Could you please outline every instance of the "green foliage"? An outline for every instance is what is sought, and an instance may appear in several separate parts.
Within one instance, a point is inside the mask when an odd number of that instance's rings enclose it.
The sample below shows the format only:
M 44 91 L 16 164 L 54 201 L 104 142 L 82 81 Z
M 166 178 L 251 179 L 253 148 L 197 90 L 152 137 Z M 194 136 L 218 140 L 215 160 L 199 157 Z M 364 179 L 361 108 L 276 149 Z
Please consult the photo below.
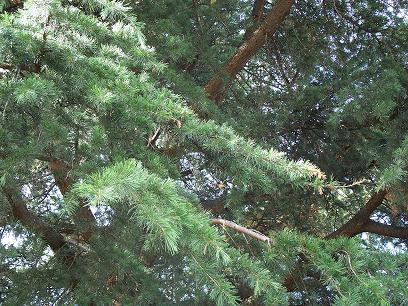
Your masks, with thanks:
M 393 163 L 385 169 L 383 171 L 380 176 L 378 184 L 379 188 L 386 188 L 391 186 L 396 185 L 400 182 L 405 180 L 407 175 L 408 147 L 408 137 L 405 137 L 402 142 L 401 147 L 395 150 Z
M 390 193 L 370 218 L 404 231 L 407 226 L 408 115 L 407 104 L 407 20 L 401 17 L 408 7 L 402 1 L 338 1 L 321 5 L 321 0 L 296 4 L 279 29 L 238 73 L 218 108 L 206 96 L 203 87 L 245 40 L 244 33 L 251 24 L 252 1 L 210 1 L 26 0 L 22 9 L 17 1 L 0 1 L 0 224 L 2 228 L 0 303 L 7 305 L 102 305 L 116 303 L 127 305 L 402 305 L 408 300 L 406 240 L 400 238 L 369 236 L 351 238 L 321 239 L 348 221 L 374 192 L 386 188 Z M 226 218 L 271 237 L 268 244 L 223 226 L 211 225 L 211 218 Z M 63 246 L 50 248 L 50 240 L 61 242 Z M 273 3 L 266 1 L 264 12 L 269 12 Z M 289 292 L 288 280 L 293 279 L 293 292 Z

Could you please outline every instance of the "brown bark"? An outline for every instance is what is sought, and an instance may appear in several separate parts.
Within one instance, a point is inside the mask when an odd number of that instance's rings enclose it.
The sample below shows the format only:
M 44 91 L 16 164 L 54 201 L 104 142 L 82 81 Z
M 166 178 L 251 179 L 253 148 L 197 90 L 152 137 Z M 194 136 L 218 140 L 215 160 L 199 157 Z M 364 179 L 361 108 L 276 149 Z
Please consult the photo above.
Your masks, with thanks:
M 65 162 L 59 159 L 46 156 L 40 156 L 39 159 L 43 160 L 48 162 L 48 166 L 54 177 L 56 183 L 62 195 L 65 195 L 70 189 L 74 183 L 72 179 L 69 175 L 70 169 L 71 171 L 71 166 Z M 80 207 L 74 216 L 74 219 L 78 224 L 81 228 L 80 229 L 79 237 L 83 242 L 88 242 L 95 230 L 96 219 L 89 207 L 85 203 L 81 203 Z
M 231 221 L 223 219 L 219 219 L 218 218 L 210 220 L 212 221 L 210 222 L 215 225 L 219 225 L 226 226 L 230 228 L 239 233 L 242 233 L 247 235 L 258 240 L 271 244 L 273 242 L 270 238 L 263 234 L 251 229 L 246 228 L 235 223 Z
M 251 25 L 247 28 L 244 37 L 245 40 L 252 34 L 262 19 L 263 17 L 263 13 L 265 4 L 265 0 L 255 0 L 253 7 L 252 14 L 251 12 L 252 21 Z
M 252 18 L 255 23 L 261 21 L 261 20 L 263 16 L 263 12 L 266 0 L 255 0 L 252 12 Z
M 368 201 L 350 220 L 337 230 L 326 236 L 325 239 L 332 239 L 340 237 L 352 237 L 365 231 L 373 230 L 380 231 L 377 222 L 371 221 L 377 224 L 375 226 L 371 224 L 370 215 L 380 206 L 386 195 L 388 191 L 382 190 L 375 193 Z M 295 267 L 285 278 L 283 282 L 283 286 L 290 292 L 296 290 L 295 276 L 297 271 L 298 271 L 302 268 L 303 262 L 301 262 L 295 266 Z M 387 232 L 389 233 L 393 232 L 387 227 Z M 382 232 L 386 232 L 383 228 L 382 227 Z
M 11 216 L 17 220 L 28 230 L 40 236 L 51 248 L 55 252 L 59 251 L 64 246 L 68 244 L 63 235 L 64 230 L 60 230 L 44 221 L 34 213 L 30 211 L 21 196 L 21 192 L 16 187 L 6 186 L 2 188 L 2 190 L 10 205 Z M 68 174 L 70 169 L 69 165 L 61 160 L 44 155 L 38 155 L 37 159 L 47 162 L 50 169 L 54 177 L 56 184 L 63 195 L 67 192 L 72 185 L 73 181 L 69 178 Z M 77 221 L 85 221 L 87 225 L 80 229 L 80 239 L 87 242 L 94 231 L 94 225 L 97 221 L 88 207 L 81 207 L 74 217 Z M 72 232 L 73 228 L 68 230 Z
M 45 158 L 43 157 L 42 161 L 43 160 L 48 162 L 48 167 L 53 175 L 54 177 L 55 182 L 59 189 L 62 195 L 64 195 L 68 192 L 72 185 L 72 180 L 69 176 L 69 172 L 71 169 L 70 165 L 61 160 L 54 158 L 49 157 Z
M 24 227 L 33 232 L 40 235 L 44 240 L 51 248 L 55 252 L 59 251 L 66 243 L 63 236 L 52 227 L 35 214 L 33 212 L 29 211 L 26 205 L 19 195 L 19 192 L 10 187 L 4 187 L 3 191 L 10 205 L 12 215 L 15 219 L 19 220 Z
M 221 71 L 217 72 L 209 82 L 205 85 L 205 90 L 209 97 L 216 104 L 220 103 L 229 85 L 236 75 L 245 65 L 252 56 L 263 46 L 267 39 L 273 35 L 288 14 L 293 4 L 294 0 L 278 0 L 265 19 L 253 32 L 251 36 L 246 40 L 243 43 L 236 52 L 225 64 Z
M 366 232 L 373 233 L 383 236 L 398 238 L 403 239 L 408 239 L 408 227 L 404 227 L 394 226 L 383 224 L 369 219 L 364 225 L 362 229 L 362 232 Z
M 374 194 L 369 200 L 364 207 L 359 210 L 354 216 L 354 217 L 337 230 L 330 234 L 325 237 L 325 239 L 331 239 L 336 238 L 341 236 L 348 237 L 352 237 L 360 233 L 362 233 L 365 225 L 369 220 L 370 216 L 378 206 L 380 206 L 386 195 L 387 191 L 383 190 Z

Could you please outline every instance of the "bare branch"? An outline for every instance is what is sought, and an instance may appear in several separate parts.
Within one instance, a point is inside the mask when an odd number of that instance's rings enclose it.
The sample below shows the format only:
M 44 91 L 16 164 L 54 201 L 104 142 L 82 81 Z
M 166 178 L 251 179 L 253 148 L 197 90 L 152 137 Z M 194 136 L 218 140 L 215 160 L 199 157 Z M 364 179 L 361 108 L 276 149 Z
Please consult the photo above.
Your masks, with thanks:
M 252 229 L 249 229 L 239 225 L 231 221 L 223 219 L 219 219 L 217 218 L 211 220 L 211 223 L 215 225 L 219 225 L 226 226 L 232 229 L 237 232 L 245 234 L 251 237 L 256 239 L 267 243 L 271 245 L 272 241 L 269 237 Z
M 293 4 L 293 0 L 279 0 L 269 13 L 263 22 L 255 29 L 250 37 L 246 40 L 243 43 L 236 52 L 225 64 L 222 70 L 215 74 L 211 80 L 206 84 L 205 89 L 206 92 L 210 98 L 216 104 L 220 103 L 226 91 L 238 72 L 242 69 L 251 57 L 262 47 L 269 37 L 273 36 L 273 35 L 281 24 L 289 12 Z
M 380 206 L 386 195 L 387 191 L 383 190 L 374 194 L 369 200 L 364 207 L 363 207 L 356 213 L 352 219 L 351 219 L 340 228 L 332 233 L 326 236 L 325 239 L 331 239 L 336 238 L 342 236 L 348 237 L 352 237 L 364 231 L 363 229 L 365 225 L 369 220 L 371 213 L 379 206 Z
M 366 232 L 373 233 L 383 236 L 398 238 L 403 239 L 408 239 L 408 227 L 401 227 L 384 224 L 374 221 L 370 219 L 366 222 L 362 228 L 362 232 Z

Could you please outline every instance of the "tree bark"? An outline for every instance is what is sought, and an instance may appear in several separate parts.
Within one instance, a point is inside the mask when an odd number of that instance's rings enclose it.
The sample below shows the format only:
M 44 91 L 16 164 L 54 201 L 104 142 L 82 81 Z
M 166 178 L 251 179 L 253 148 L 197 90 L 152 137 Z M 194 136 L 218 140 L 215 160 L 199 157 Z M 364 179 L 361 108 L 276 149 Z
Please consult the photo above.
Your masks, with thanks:
M 362 228 L 362 232 L 366 232 L 373 233 L 383 236 L 398 238 L 403 239 L 408 239 L 408 227 L 404 227 L 394 226 L 383 224 L 369 219 L 364 225 Z
M 254 31 L 261 21 L 263 17 L 263 13 L 265 4 L 265 0 L 255 0 L 253 7 L 252 14 L 251 12 L 252 21 L 251 25 L 246 29 L 244 36 L 244 40 L 245 40 L 250 37 L 250 36 Z
M 233 56 L 227 61 L 222 69 L 216 73 L 210 81 L 206 85 L 204 89 L 209 97 L 215 104 L 219 104 L 222 100 L 225 93 L 228 89 L 229 85 L 236 75 L 245 65 L 252 56 L 262 47 L 269 37 L 271 37 L 276 31 L 288 14 L 293 4 L 294 0 L 278 0 L 265 19 L 253 32 L 248 39 L 244 41 Z
M 325 237 L 325 239 L 331 239 L 336 238 L 341 236 L 348 237 L 352 237 L 362 232 L 366 223 L 370 220 L 370 216 L 374 211 L 383 201 L 388 191 L 383 190 L 374 194 L 369 200 L 364 207 L 359 210 L 354 216 L 354 217 L 337 230 L 330 234 Z
M 251 237 L 269 244 L 273 242 L 272 241 L 271 239 L 265 235 L 254 230 L 246 228 L 235 223 L 231 221 L 223 219 L 219 219 L 217 218 L 211 220 L 211 223 L 215 225 L 219 225 L 226 226 L 232 229 L 237 232 L 245 234 Z
M 13 188 L 9 187 L 4 187 L 3 191 L 10 205 L 12 215 L 15 219 L 19 220 L 24 227 L 33 232 L 40 235 L 44 240 L 51 248 L 55 253 L 61 249 L 66 243 L 63 236 L 52 227 L 35 214 L 29 210 L 17 191 Z
M 69 164 L 59 159 L 47 156 L 40 156 L 39 159 L 43 160 L 48 162 L 48 166 L 60 191 L 62 195 L 65 195 L 70 189 L 74 183 L 72 179 L 69 175 L 71 168 Z M 86 203 L 82 203 L 78 210 L 75 214 L 74 219 L 78 224 L 80 228 L 80 232 L 79 235 L 81 240 L 87 243 L 95 231 L 96 219 L 89 207 Z

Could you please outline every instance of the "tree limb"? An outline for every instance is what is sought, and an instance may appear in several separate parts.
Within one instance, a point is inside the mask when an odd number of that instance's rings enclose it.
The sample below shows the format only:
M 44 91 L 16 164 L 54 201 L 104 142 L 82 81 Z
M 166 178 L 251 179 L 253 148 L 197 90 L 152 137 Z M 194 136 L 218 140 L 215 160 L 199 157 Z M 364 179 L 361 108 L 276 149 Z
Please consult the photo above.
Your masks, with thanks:
M 69 174 L 71 170 L 71 165 L 62 160 L 50 156 L 44 155 L 40 155 L 36 157 L 40 160 L 46 161 L 50 170 L 54 177 L 56 185 L 57 185 L 62 195 L 65 195 L 70 189 L 74 183 L 72 179 Z M 83 241 L 88 242 L 91 237 L 95 231 L 96 219 L 89 207 L 90 206 L 84 205 L 87 203 L 81 203 L 80 207 L 74 216 L 74 220 L 82 227 L 81 230 L 80 236 Z
M 255 0 L 253 7 L 252 13 L 251 14 L 252 20 L 251 24 L 246 30 L 244 36 L 245 41 L 254 31 L 259 24 L 263 17 L 263 13 L 265 4 L 265 0 Z
M 332 239 L 340 237 L 352 237 L 365 231 L 375 230 L 378 234 L 381 230 L 381 232 L 390 234 L 398 232 L 400 234 L 404 234 L 404 231 L 400 232 L 393 229 L 388 228 L 385 230 L 382 225 L 380 230 L 379 223 L 370 220 L 370 216 L 374 210 L 380 206 L 386 195 L 388 191 L 382 190 L 373 194 L 367 202 L 350 220 L 337 230 L 326 236 L 325 239 Z M 283 286 L 290 292 L 295 290 L 296 288 L 295 278 L 296 272 L 302 268 L 303 262 L 299 262 L 291 272 L 284 278 L 283 282 Z M 377 223 L 374 226 L 371 222 Z
M 12 216 L 16 219 L 20 221 L 23 226 L 32 231 L 40 235 L 44 240 L 51 248 L 55 252 L 61 249 L 66 243 L 63 236 L 61 234 L 54 230 L 54 228 L 42 220 L 35 214 L 29 210 L 17 191 L 10 187 L 3 187 L 3 191 L 10 205 L 11 209 Z
M 364 207 L 363 207 L 354 215 L 355 216 L 337 230 L 326 236 L 325 239 L 331 239 L 336 238 L 341 236 L 348 237 L 352 237 L 363 232 L 364 227 L 366 223 L 370 220 L 370 216 L 378 206 L 380 206 L 386 195 L 388 191 L 382 190 L 375 193 L 369 200 Z
M 204 89 L 210 98 L 216 104 L 220 103 L 229 85 L 235 77 L 237 73 L 241 70 L 252 56 L 262 47 L 269 37 L 273 35 L 281 24 L 289 12 L 293 4 L 294 0 L 278 0 L 276 4 L 268 14 L 264 21 L 255 29 L 250 37 L 246 40 L 243 43 L 236 52 L 225 64 L 221 71 L 217 72 L 213 77 L 206 85 Z
M 408 239 L 408 227 L 391 226 L 391 225 L 384 224 L 374 221 L 370 219 L 366 222 L 362 228 L 362 232 L 366 232 L 373 233 L 383 236 L 398 238 L 403 239 Z
M 219 225 L 226 226 L 232 229 L 237 232 L 241 233 L 246 234 L 251 237 L 256 239 L 267 243 L 269 244 L 273 243 L 271 239 L 265 235 L 254 230 L 246 228 L 235 223 L 231 221 L 223 219 L 216 218 L 211 220 L 211 223 L 215 225 Z

